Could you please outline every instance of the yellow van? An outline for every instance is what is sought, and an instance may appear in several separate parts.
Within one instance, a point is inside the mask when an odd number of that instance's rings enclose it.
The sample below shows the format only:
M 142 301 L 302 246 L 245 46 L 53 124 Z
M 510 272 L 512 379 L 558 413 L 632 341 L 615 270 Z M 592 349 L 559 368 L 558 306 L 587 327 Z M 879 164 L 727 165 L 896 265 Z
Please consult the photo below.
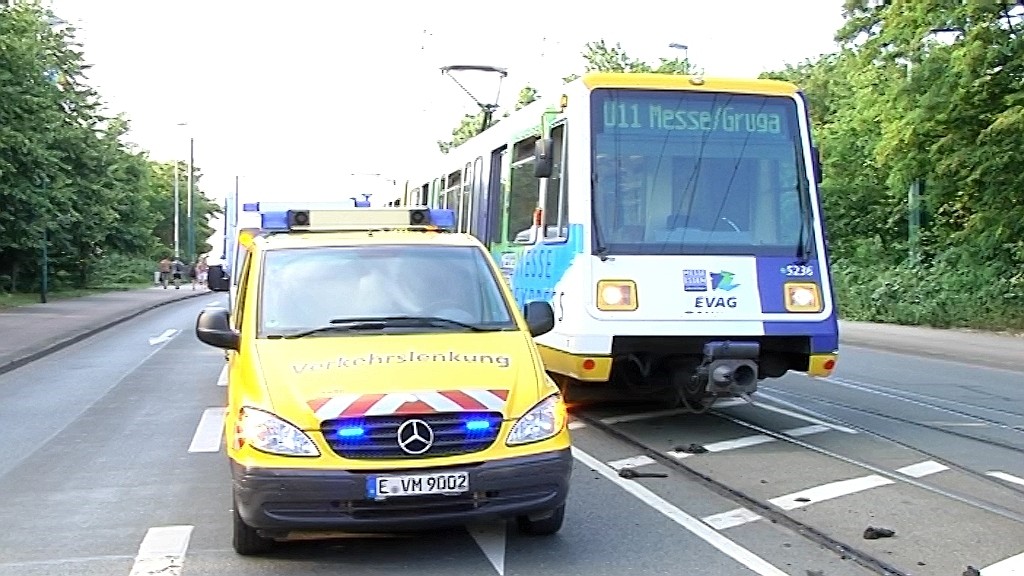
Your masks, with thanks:
M 227 350 L 229 371 L 225 442 L 233 480 L 233 546 L 243 555 L 267 552 L 276 540 L 335 532 L 393 532 L 462 524 L 482 518 L 515 518 L 521 531 L 530 534 L 553 534 L 561 528 L 572 466 L 566 407 L 557 387 L 545 372 L 532 337 L 552 330 L 555 319 L 550 304 L 532 301 L 520 314 L 501 274 L 482 245 L 470 235 L 449 232 L 455 217 L 451 210 L 361 208 L 345 210 L 295 210 L 262 214 L 261 232 L 247 238 L 233 309 L 207 308 L 197 317 L 196 334 L 200 341 Z

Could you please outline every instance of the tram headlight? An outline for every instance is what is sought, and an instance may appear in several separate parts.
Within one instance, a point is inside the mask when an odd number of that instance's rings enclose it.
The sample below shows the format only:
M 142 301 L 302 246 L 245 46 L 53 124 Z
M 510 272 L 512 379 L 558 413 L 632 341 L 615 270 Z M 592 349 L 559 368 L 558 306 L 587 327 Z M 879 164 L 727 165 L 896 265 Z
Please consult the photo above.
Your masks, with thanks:
M 632 311 L 637 309 L 638 305 L 636 283 L 630 280 L 602 280 L 597 283 L 597 307 L 599 310 L 622 311 Z
M 790 312 L 819 312 L 822 308 L 822 302 L 820 296 L 818 285 L 814 283 L 806 282 L 798 283 L 786 283 L 784 287 L 784 298 L 786 310 Z

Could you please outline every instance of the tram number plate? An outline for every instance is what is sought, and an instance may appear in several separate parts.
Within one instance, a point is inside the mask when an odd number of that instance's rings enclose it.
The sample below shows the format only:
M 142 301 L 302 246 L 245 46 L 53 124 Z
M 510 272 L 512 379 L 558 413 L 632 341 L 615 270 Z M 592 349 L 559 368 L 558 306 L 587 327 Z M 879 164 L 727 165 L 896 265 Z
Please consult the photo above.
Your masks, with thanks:
M 367 490 L 369 499 L 381 500 L 392 497 L 426 495 L 453 495 L 468 492 L 469 480 L 468 473 L 464 472 L 457 473 L 441 473 L 421 475 L 386 476 L 370 476 L 367 480 Z

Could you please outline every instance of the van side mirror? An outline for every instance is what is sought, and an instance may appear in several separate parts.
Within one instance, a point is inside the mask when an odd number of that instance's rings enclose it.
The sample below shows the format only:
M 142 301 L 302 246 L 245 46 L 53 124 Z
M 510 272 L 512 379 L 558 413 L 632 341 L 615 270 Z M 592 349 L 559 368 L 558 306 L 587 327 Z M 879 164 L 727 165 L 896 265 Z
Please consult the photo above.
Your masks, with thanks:
M 534 155 L 534 175 L 538 178 L 547 178 L 551 177 L 553 170 L 553 154 L 554 143 L 552 139 L 548 138 L 544 138 L 536 141 Z
M 195 331 L 197 338 L 201 341 L 212 346 L 228 350 L 239 350 L 240 334 L 230 326 L 228 310 L 220 307 L 214 308 L 205 308 L 197 318 Z
M 535 337 L 539 336 L 551 331 L 554 327 L 555 321 L 553 309 L 548 302 L 540 301 L 534 301 L 526 304 L 525 311 L 525 316 L 531 335 Z

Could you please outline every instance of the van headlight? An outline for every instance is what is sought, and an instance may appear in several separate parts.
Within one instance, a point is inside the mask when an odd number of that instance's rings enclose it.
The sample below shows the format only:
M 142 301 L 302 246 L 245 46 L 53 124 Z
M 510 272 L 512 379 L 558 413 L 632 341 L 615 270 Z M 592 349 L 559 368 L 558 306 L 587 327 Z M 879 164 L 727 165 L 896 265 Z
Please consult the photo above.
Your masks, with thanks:
M 511 446 L 519 445 L 546 440 L 561 432 L 567 421 L 567 409 L 560 394 L 556 393 L 546 398 L 537 404 L 516 421 L 507 438 L 506 445 Z
M 289 456 L 319 456 L 320 452 L 309 436 L 300 429 L 270 413 L 258 409 L 245 407 L 241 411 L 239 425 L 239 434 L 242 440 L 258 450 L 274 454 Z

